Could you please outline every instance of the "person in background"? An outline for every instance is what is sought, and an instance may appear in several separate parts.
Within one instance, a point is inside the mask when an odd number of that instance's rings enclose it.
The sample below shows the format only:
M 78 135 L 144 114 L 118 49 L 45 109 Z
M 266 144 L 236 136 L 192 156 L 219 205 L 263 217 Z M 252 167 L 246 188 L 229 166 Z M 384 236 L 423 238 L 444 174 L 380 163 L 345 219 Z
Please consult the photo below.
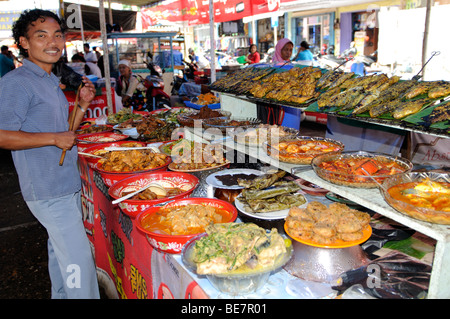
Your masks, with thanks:
M 69 116 L 69 103 L 59 85 L 59 80 L 52 70 L 54 63 L 59 61 L 65 46 L 64 32 L 66 28 L 58 16 L 51 11 L 35 9 L 24 11 L 14 23 L 12 29 L 14 40 L 24 58 L 22 66 L 8 73 L 0 81 L 0 148 L 10 150 L 18 176 L 22 195 L 31 212 L 45 228 L 48 234 L 48 266 L 51 283 L 51 298 L 96 299 L 100 297 L 95 263 L 84 225 L 81 207 L 81 180 L 77 165 L 78 157 L 75 131 L 83 119 L 86 110 L 95 96 L 95 87 L 85 76 L 82 80 L 83 85 L 79 93 L 79 103 Z M 61 156 L 66 149 L 65 158 Z M 69 128 L 73 122 L 73 131 Z
M 144 89 L 136 76 L 132 73 L 131 64 L 129 60 L 124 59 L 119 61 L 119 70 L 120 74 L 117 85 L 117 92 L 122 98 L 122 103 L 124 107 L 133 107 L 134 110 L 138 110 L 142 109 L 145 103 L 142 93 Z
M 251 64 L 259 63 L 260 61 L 260 55 L 258 51 L 257 53 L 257 48 L 256 44 L 251 44 L 249 48 L 249 53 L 246 58 L 245 61 L 246 63 Z
M 2 77 L 7 73 L 15 68 L 14 60 L 16 59 L 15 57 L 9 49 L 8 46 L 5 45 L 1 47 L 0 62 L 0 76 Z
M 85 74 L 88 75 L 94 75 L 100 79 L 101 77 L 102 79 L 102 74 L 100 69 L 97 65 L 97 64 L 90 62 L 86 62 L 83 56 L 82 55 L 77 53 L 73 55 L 71 61 L 75 63 L 78 62 L 86 63 L 85 64 Z
M 97 57 L 96 53 L 94 51 L 90 51 L 90 47 L 89 43 L 84 43 L 84 58 L 86 61 L 87 62 L 97 63 L 98 60 Z
M 272 60 L 272 63 L 276 64 L 289 62 L 292 55 L 294 45 L 292 41 L 286 38 L 282 38 L 284 39 L 279 40 L 276 45 L 275 48 L 275 52 L 274 56 Z
M 101 53 L 98 49 L 98 47 L 93 47 L 93 52 L 96 54 L 97 60 L 98 61 L 102 54 Z
M 197 65 L 197 64 L 199 60 L 198 55 L 197 57 L 193 49 L 191 48 L 190 47 L 188 51 L 190 62 L 191 64 L 196 65 Z
M 313 61 L 313 55 L 309 48 L 310 48 L 309 44 L 305 41 L 302 41 L 300 44 L 299 50 L 297 54 L 293 60 L 296 61 Z

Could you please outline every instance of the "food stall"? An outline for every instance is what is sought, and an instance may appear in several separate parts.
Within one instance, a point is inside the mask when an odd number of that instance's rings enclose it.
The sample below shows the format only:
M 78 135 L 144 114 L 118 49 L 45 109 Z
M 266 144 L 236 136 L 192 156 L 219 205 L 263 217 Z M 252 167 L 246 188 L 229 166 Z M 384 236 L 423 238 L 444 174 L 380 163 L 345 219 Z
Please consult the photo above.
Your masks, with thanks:
M 115 55 L 118 63 L 120 59 L 127 58 L 131 60 L 133 68 L 139 69 L 140 65 L 142 70 L 147 68 L 144 63 L 147 59 L 146 54 L 151 53 L 156 61 L 162 69 L 173 71 L 175 65 L 182 65 L 182 61 L 176 61 L 174 55 L 174 50 L 181 51 L 183 48 L 184 39 L 176 39 L 177 32 L 150 32 L 146 33 L 109 33 L 106 38 L 114 40 L 114 46 L 116 51 Z M 120 45 L 119 40 L 125 40 L 132 41 L 132 43 L 127 45 L 124 44 Z M 174 46 L 174 42 L 176 42 L 177 46 Z
M 141 228 L 143 212 L 137 214 L 137 210 L 156 210 L 159 206 L 135 208 L 135 217 L 123 203 L 114 204 L 111 192 L 118 181 L 106 177 L 98 163 L 87 162 L 87 157 L 80 156 L 80 169 L 83 181 L 83 204 L 86 229 L 94 247 L 100 282 L 112 296 L 127 298 L 221 298 L 241 296 L 260 298 L 318 298 L 337 297 L 336 280 L 350 278 L 341 274 L 349 270 L 383 265 L 383 258 L 370 261 L 362 254 L 361 246 L 366 245 L 372 246 L 377 240 L 372 234 L 379 236 L 383 229 L 378 227 L 385 216 L 390 220 L 429 238 L 433 252 L 428 262 L 414 260 L 413 264 L 420 265 L 427 284 L 419 289 L 429 298 L 448 298 L 450 294 L 448 286 L 449 276 L 445 270 L 449 260 L 449 231 L 445 220 L 438 220 L 439 212 L 435 211 L 424 221 L 425 214 L 409 215 L 410 211 L 405 211 L 378 188 L 378 184 L 397 176 L 385 173 L 376 177 L 356 175 L 357 181 L 352 185 L 352 179 L 340 180 L 343 172 L 328 172 L 322 165 L 325 161 L 314 163 L 312 158 L 342 154 L 341 144 L 321 138 L 301 138 L 301 131 L 276 125 L 268 127 L 259 122 L 245 123 L 247 129 L 259 129 L 258 135 L 243 135 L 244 142 L 240 142 L 236 129 L 242 129 L 243 122 L 232 128 L 233 117 L 242 115 L 225 111 L 230 105 L 222 100 L 220 110 L 181 111 L 176 117 L 180 126 L 170 132 L 176 132 L 176 136 L 167 136 L 162 140 L 150 134 L 156 131 L 164 132 L 167 124 L 163 121 L 145 133 L 150 139 L 143 141 L 162 152 L 167 151 L 164 147 L 180 141 L 198 142 L 213 147 L 215 151 L 226 150 L 225 161 L 216 166 L 199 168 L 176 166 L 171 153 L 172 162 L 161 165 L 155 169 L 165 168 L 169 171 L 194 175 L 200 182 L 188 199 L 202 198 L 205 203 L 216 197 L 225 198 L 218 191 L 217 181 L 207 180 L 212 176 L 216 178 L 220 172 L 227 172 L 226 168 L 238 169 L 245 175 L 245 169 L 258 168 L 264 178 L 264 191 L 280 178 L 277 174 L 291 173 L 291 178 L 313 183 L 314 188 L 300 190 L 288 180 L 283 180 L 284 195 L 295 203 L 293 207 L 307 208 L 313 201 L 328 207 L 334 202 L 327 197 L 316 194 L 323 190 L 336 194 L 356 205 L 359 210 L 370 212 L 371 224 L 358 224 L 358 230 L 350 233 L 357 236 L 347 240 L 343 245 L 332 247 L 340 242 L 310 242 L 301 236 L 297 229 L 289 227 L 286 222 L 288 217 L 294 218 L 292 208 L 275 209 L 277 216 L 271 216 L 273 205 L 282 205 L 278 202 L 256 202 L 268 211 L 252 214 L 234 198 L 230 199 L 239 215 L 226 222 L 245 223 L 249 220 L 260 225 L 269 225 L 285 237 L 286 251 L 292 254 L 289 261 L 270 270 L 271 276 L 258 287 L 259 281 L 251 281 L 256 288 L 241 295 L 243 287 L 239 286 L 238 290 L 225 290 L 227 285 L 215 283 L 211 276 L 199 275 L 196 269 L 191 268 L 183 250 L 187 243 L 157 241 Z M 304 142 L 331 150 L 329 154 L 321 154 L 297 151 L 281 155 L 279 144 L 267 140 L 258 140 L 259 132 L 268 129 L 273 133 L 275 128 L 279 138 L 284 138 L 290 143 Z M 345 254 L 336 259 L 355 262 L 346 268 L 336 264 L 325 265 L 322 271 L 309 267 L 298 267 L 301 263 L 318 257 L 318 252 L 329 254 Z M 260 97 L 250 96 L 243 86 L 227 86 L 223 93 L 237 100 L 252 103 L 255 98 L 277 103 L 274 99 L 267 99 L 267 94 Z M 325 90 L 313 100 L 310 95 L 303 96 L 303 101 L 312 103 L 305 105 L 301 104 L 302 95 L 297 93 L 296 102 L 282 101 L 287 107 L 309 109 L 318 108 L 320 97 L 330 90 Z M 390 161 L 388 165 L 399 165 L 395 175 L 402 176 L 412 170 L 412 164 L 406 158 L 383 158 Z M 448 124 L 439 121 L 432 124 L 427 133 L 448 137 Z M 402 126 L 400 121 L 392 118 L 384 118 L 381 125 L 396 125 L 406 130 L 420 130 L 419 126 Z M 226 77 L 213 84 L 212 89 L 222 93 L 221 83 L 231 79 Z M 128 191 L 137 190 L 150 182 L 141 180 Z M 384 256 L 401 262 L 405 261 L 393 252 Z M 430 105 L 419 112 L 431 112 L 439 106 Z M 374 281 L 382 295 L 385 290 L 382 283 Z M 304 296 L 305 286 L 316 293 L 309 296 Z M 234 134 L 224 136 L 222 129 L 230 129 Z M 245 200 L 253 208 L 253 199 L 246 195 Z M 315 74 L 316 86 L 323 75 Z M 316 278 L 325 275 L 332 275 L 332 279 Z M 93 143 L 100 143 L 93 137 L 86 137 Z M 241 74 L 242 84 L 250 81 Z M 444 174 L 444 185 L 448 182 L 448 174 Z M 197 117 L 202 113 L 208 113 L 209 117 Z M 178 199 L 166 205 L 177 205 Z M 374 121 L 362 116 L 361 121 Z M 326 113 L 328 108 L 315 110 Z M 268 219 L 261 218 L 264 214 L 270 214 Z M 241 278 L 234 278 L 233 282 L 241 282 Z M 217 122 L 207 121 L 215 116 Z M 211 111 L 221 112 L 212 116 Z M 423 293 L 412 297 L 424 297 Z M 355 178 L 354 171 L 349 177 Z M 86 153 L 90 148 L 83 148 Z

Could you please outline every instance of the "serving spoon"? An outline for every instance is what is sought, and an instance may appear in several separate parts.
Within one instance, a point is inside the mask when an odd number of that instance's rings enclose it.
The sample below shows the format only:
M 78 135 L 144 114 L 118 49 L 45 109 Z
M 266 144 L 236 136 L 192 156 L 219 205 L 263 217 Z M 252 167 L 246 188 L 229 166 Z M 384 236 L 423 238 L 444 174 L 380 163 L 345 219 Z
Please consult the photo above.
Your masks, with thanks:
M 387 189 L 372 176 L 365 168 L 361 166 L 362 167 L 360 167 L 362 171 L 366 173 L 366 175 L 370 177 L 378 186 L 386 192 L 387 192 Z
M 82 152 L 78 152 L 79 156 L 80 155 L 86 156 L 99 158 L 103 158 L 105 157 L 93 154 Z
M 147 189 L 152 187 L 153 189 L 161 195 L 167 196 L 167 191 L 160 185 L 156 183 L 151 183 L 135 191 L 117 199 L 113 201 L 112 200 L 112 204 L 117 204 L 136 195 L 137 194 Z

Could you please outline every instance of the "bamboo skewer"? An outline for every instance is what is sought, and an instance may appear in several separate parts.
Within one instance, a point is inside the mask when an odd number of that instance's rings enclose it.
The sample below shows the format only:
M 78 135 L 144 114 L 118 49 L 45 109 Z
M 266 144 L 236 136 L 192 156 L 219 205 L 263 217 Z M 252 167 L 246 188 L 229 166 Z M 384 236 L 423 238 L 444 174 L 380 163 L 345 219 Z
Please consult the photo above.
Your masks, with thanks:
M 74 124 L 77 113 L 78 108 L 79 94 L 82 87 L 82 83 L 81 83 L 78 88 L 77 91 L 76 98 L 74 106 L 74 109 L 71 115 L 69 129 L 69 131 L 73 131 L 74 129 Z M 63 149 L 63 152 L 62 152 L 59 164 L 59 166 L 62 166 L 65 158 L 66 150 L 67 149 Z

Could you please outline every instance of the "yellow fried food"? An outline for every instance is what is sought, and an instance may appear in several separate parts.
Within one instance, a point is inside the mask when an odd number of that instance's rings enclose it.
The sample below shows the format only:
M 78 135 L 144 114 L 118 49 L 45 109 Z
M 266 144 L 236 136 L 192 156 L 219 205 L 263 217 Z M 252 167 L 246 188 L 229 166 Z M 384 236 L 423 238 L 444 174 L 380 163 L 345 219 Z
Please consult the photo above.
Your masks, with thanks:
M 167 155 L 160 153 L 155 153 L 150 150 L 146 149 L 144 150 L 135 150 L 117 151 L 113 151 L 106 153 L 103 159 L 99 160 L 100 167 L 104 170 L 110 172 L 130 172 L 146 170 L 151 169 L 162 166 L 166 163 Z
M 328 205 L 315 201 L 309 203 L 305 209 L 294 207 L 290 209 L 286 221 L 286 226 L 290 235 L 296 238 L 307 240 L 323 245 L 327 245 L 335 243 L 339 240 L 346 242 L 356 241 L 364 237 L 363 229 L 370 223 L 370 215 L 350 208 L 346 204 L 335 203 Z

